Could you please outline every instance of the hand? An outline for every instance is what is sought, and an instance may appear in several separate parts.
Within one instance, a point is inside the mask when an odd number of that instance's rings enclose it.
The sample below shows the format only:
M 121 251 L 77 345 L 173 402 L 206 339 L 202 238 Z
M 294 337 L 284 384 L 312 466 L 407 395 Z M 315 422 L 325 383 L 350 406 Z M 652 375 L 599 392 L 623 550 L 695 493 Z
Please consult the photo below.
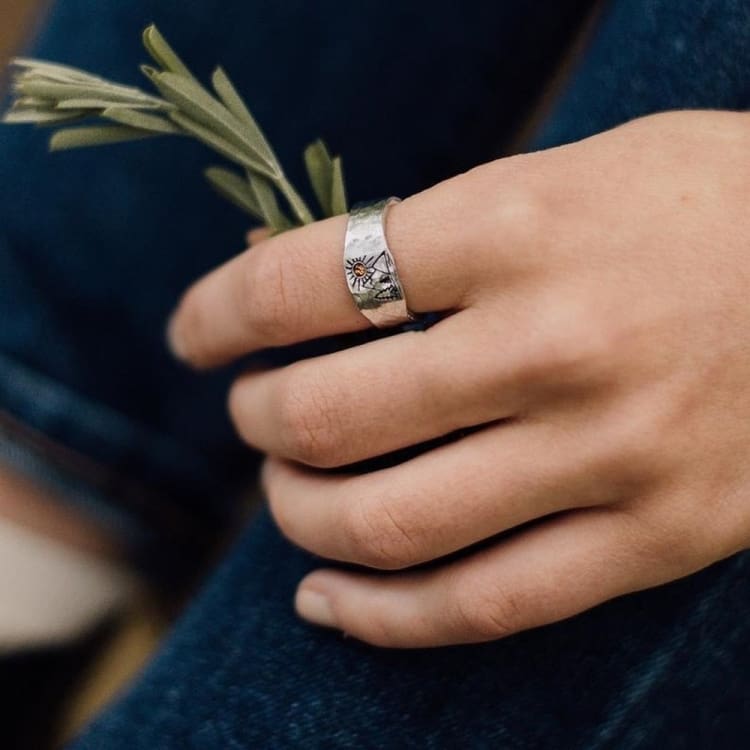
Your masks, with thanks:
M 438 185 L 390 209 L 387 233 L 412 310 L 452 313 L 428 331 L 404 333 L 274 371 L 244 375 L 232 388 L 229 409 L 246 442 L 270 454 L 263 477 L 274 517 L 289 539 L 323 557 L 360 564 L 374 571 L 317 570 L 302 581 L 295 600 L 301 616 L 382 646 L 416 647 L 488 640 L 569 617 L 608 599 L 677 579 L 750 545 L 750 115 L 714 112 L 683 112 L 650 117 L 570 146 L 493 162 Z M 341 265 L 346 219 L 340 216 L 263 242 L 199 282 L 185 295 L 171 327 L 175 350 L 195 366 L 216 366 L 254 350 L 367 327 L 348 294 Z M 392 468 L 364 474 L 317 472 L 314 467 L 338 467 L 469 427 L 483 428 Z M 512 529 L 516 532 L 428 569 L 411 569 Z

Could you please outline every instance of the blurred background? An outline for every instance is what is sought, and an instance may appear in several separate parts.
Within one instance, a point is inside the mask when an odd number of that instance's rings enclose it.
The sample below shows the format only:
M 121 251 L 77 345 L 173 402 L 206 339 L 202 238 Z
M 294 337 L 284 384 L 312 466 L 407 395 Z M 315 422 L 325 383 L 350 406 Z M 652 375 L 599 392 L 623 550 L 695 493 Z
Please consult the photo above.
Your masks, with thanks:
M 44 0 L 2 0 L 2 9 L 0 9 L 0 63 L 4 71 L 8 60 L 34 26 L 39 20 L 44 4 Z
M 4 728 L 0 743 L 1 750 L 51 750 L 62 746 L 138 670 L 155 647 L 164 627 L 164 620 L 149 601 L 140 600 L 120 622 L 108 625 L 72 648 L 58 652 L 47 650 L 0 659 L 0 692 L 13 699 L 7 700 L 1 712 Z M 48 0 L 0 0 L 0 101 L 5 96 L 8 80 L 8 61 L 24 47 L 44 18 Z M 66 697 L 61 704 L 57 699 L 61 692 Z

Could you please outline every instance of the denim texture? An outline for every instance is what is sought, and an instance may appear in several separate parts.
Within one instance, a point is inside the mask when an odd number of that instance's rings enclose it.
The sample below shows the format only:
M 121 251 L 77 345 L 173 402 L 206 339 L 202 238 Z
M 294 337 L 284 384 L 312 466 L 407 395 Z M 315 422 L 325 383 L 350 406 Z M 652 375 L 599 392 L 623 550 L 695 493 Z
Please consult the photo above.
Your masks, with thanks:
M 739 555 L 681 581 L 614 601 L 567 621 L 487 645 L 411 651 L 381 651 L 297 621 L 291 606 L 295 585 L 317 562 L 282 539 L 264 511 L 253 521 L 140 678 L 73 745 L 74 750 L 213 750 L 261 748 L 426 748 L 598 750 L 746 748 L 750 734 L 750 554 Z M 288 162 L 309 135 L 324 133 L 347 157 L 353 197 L 407 192 L 492 154 L 501 144 L 513 109 L 524 100 L 505 97 L 506 85 L 526 68 L 520 50 L 544 44 L 502 21 L 522 14 L 542 28 L 563 4 L 491 3 L 475 4 L 426 3 L 416 32 L 408 3 L 391 12 L 378 3 L 242 4 L 224 3 L 214 28 L 188 3 L 178 24 L 175 5 L 159 3 L 158 10 L 171 9 L 178 46 L 194 47 L 199 60 L 233 39 L 240 80 Z M 5 334 L 0 344 L 11 355 L 145 424 L 178 436 L 174 423 L 149 412 L 140 386 L 157 402 L 168 397 L 187 424 L 194 414 L 185 393 L 200 394 L 210 426 L 200 453 L 209 456 L 211 444 L 227 450 L 208 394 L 223 388 L 223 378 L 197 383 L 156 355 L 160 319 L 185 281 L 232 252 L 243 222 L 203 193 L 190 204 L 199 160 L 169 163 L 181 178 L 175 187 L 150 169 L 165 162 L 157 146 L 129 146 L 129 162 L 116 152 L 64 157 L 53 165 L 37 155 L 37 135 L 12 134 L 34 165 L 17 202 L 0 206 L 18 224 L 19 201 L 30 209 L 36 191 L 57 191 L 47 183 L 52 170 L 73 183 L 59 192 L 80 195 L 85 184 L 97 185 L 99 199 L 129 188 L 124 206 L 113 200 L 91 226 L 96 207 L 87 209 L 76 237 L 89 243 L 73 257 L 59 258 L 56 277 L 86 286 L 91 311 L 103 304 L 102 331 L 121 313 L 127 323 L 119 360 L 102 351 L 97 377 L 109 377 L 112 364 L 126 359 L 125 378 L 138 353 L 145 354 L 151 374 L 136 372 L 130 404 L 111 380 L 93 387 L 77 371 L 76 356 L 92 342 L 87 333 L 71 350 L 62 340 L 60 360 L 74 363 L 69 372 L 28 347 L 29 337 Z M 532 146 L 538 148 L 574 140 L 648 112 L 684 106 L 743 108 L 748 106 L 750 10 L 741 0 L 619 0 L 608 5 L 579 65 Z M 113 74 L 139 18 L 157 5 L 101 3 L 102 35 L 88 64 Z M 406 67 L 402 57 L 384 80 L 388 96 L 371 102 L 343 82 L 364 49 L 384 52 L 377 60 L 390 71 L 389 35 L 398 36 L 422 61 Z M 86 4 L 62 1 L 41 45 L 50 57 L 73 51 L 61 37 Z M 49 256 L 53 232 L 34 242 L 30 224 L 8 233 L 19 263 Z M 296 96 L 278 100 L 303 69 L 321 97 L 288 114 Z M 151 274 L 115 313 L 132 262 Z M 270 64 L 243 70 L 240 62 L 258 48 L 273 48 L 283 73 Z M 30 328 L 41 320 L 37 307 L 57 298 L 47 286 L 32 284 Z M 72 318 L 51 313 L 45 325 L 70 326 L 68 339 L 80 339 Z M 134 209 L 150 216 L 145 229 L 129 225 Z M 78 222 L 77 214 L 55 207 L 59 221 Z M 0 183 L 9 194 L 10 168 L 0 165 Z M 107 241 L 105 273 L 98 277 L 103 239 Z M 123 47 L 104 45 L 117 28 Z M 128 350 L 135 329 L 145 341 Z M 486 138 L 464 139 L 478 126 Z M 71 62 L 86 63 L 83 45 Z M 171 248 L 193 248 L 184 255 L 163 252 Z M 458 56 L 449 60 L 444 53 L 455 46 Z M 487 63 L 480 75 L 471 60 Z
M 739 0 L 688 0 L 681 2 L 662 0 L 614 0 L 604 4 L 605 11 L 581 64 L 533 144 L 533 148 L 544 148 L 578 140 L 643 115 L 665 110 L 692 108 L 743 110 L 750 108 L 750 3 Z

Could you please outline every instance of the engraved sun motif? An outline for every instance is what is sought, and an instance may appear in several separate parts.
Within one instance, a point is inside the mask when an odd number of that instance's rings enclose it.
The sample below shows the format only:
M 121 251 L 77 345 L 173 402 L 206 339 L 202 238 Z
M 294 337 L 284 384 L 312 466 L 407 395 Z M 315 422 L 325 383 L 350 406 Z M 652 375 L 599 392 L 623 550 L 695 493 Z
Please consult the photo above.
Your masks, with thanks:
M 346 270 L 350 286 L 354 291 L 359 292 L 369 288 L 369 284 L 375 272 L 374 267 L 374 258 L 371 256 L 363 256 L 359 257 L 346 259 Z
M 373 307 L 392 300 L 402 298 L 391 259 L 385 252 L 378 255 L 364 255 L 346 259 L 346 271 L 350 289 L 355 293 L 367 298 Z

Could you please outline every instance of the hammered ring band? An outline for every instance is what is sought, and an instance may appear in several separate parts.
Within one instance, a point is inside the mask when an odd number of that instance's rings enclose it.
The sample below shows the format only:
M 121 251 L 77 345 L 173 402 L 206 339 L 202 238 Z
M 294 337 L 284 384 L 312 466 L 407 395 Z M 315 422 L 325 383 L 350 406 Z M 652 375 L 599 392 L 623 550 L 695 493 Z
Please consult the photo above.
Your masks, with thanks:
M 414 320 L 414 315 L 408 309 L 404 290 L 399 277 L 395 261 L 386 241 L 385 224 L 388 208 L 401 199 L 393 197 L 382 200 L 357 204 L 351 210 L 346 231 L 344 254 L 344 267 L 347 285 L 359 311 L 377 328 L 397 326 Z

